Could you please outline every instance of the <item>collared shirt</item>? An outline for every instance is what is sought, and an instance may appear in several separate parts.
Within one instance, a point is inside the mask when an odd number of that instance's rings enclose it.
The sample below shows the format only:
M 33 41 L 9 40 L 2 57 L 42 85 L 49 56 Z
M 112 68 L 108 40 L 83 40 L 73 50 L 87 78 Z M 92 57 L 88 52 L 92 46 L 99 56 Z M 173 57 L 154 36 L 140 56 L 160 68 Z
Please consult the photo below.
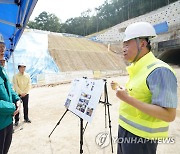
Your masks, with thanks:
M 154 104 L 162 107 L 173 108 L 177 108 L 177 104 L 178 100 L 177 95 L 177 80 L 174 74 L 169 69 L 164 67 L 160 67 L 151 72 L 151 73 L 147 78 L 147 84 L 152 94 L 152 104 Z
M 19 94 L 25 93 L 28 94 L 31 87 L 31 80 L 29 74 L 28 74 L 24 72 L 24 74 L 19 73 L 14 76 L 13 81 L 15 91 Z

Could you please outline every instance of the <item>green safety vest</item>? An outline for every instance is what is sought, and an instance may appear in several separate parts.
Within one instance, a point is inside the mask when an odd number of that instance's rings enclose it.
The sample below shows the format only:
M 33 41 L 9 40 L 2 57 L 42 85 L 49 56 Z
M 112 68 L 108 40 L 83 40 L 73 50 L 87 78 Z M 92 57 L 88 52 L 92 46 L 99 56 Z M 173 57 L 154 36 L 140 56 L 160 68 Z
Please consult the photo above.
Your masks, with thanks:
M 168 136 L 168 131 L 169 123 L 154 117 L 143 112 L 125 102 L 121 102 L 120 104 L 119 115 L 119 125 L 127 130 L 132 133 L 138 136 L 149 139 L 154 139 L 163 138 Z M 133 97 L 145 103 L 149 104 L 153 103 L 151 101 L 152 95 L 146 83 L 146 80 L 149 74 L 155 69 L 159 67 L 165 67 L 169 69 L 174 73 L 174 72 L 171 67 L 162 61 L 156 58 L 155 57 L 152 53 L 153 52 L 150 52 L 147 54 L 134 64 L 131 64 L 128 68 L 127 66 L 127 70 L 129 74 L 129 80 L 126 85 L 126 89 L 128 90 L 128 94 Z

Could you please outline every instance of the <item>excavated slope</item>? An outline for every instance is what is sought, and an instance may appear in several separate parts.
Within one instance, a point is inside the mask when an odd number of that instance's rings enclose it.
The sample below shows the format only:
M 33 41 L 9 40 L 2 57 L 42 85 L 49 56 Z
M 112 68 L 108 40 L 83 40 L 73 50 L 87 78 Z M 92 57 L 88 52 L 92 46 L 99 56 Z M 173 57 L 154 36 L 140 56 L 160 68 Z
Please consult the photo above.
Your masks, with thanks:
M 125 66 L 123 59 L 122 59 L 120 54 L 117 54 L 107 50 L 107 48 L 105 45 L 88 40 L 84 38 L 67 37 L 50 34 L 49 33 L 48 40 L 48 46 L 50 54 L 51 55 L 61 71 L 65 72 L 66 71 L 72 71 L 93 70 L 120 70 L 120 69 L 124 70 Z

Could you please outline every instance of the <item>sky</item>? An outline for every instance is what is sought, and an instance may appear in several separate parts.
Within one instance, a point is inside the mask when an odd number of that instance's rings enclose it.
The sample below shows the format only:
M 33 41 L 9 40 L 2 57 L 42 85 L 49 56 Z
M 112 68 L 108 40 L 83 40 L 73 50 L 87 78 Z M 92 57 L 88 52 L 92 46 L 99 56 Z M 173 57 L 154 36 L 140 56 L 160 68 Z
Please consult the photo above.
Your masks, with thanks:
M 61 21 L 61 22 L 65 22 L 68 18 L 78 17 L 82 15 L 80 14 L 88 9 L 94 10 L 94 8 L 96 8 L 104 3 L 105 0 L 38 0 L 38 1 L 30 18 L 30 20 L 34 20 L 34 18 L 38 16 L 40 13 L 44 11 L 55 14 Z

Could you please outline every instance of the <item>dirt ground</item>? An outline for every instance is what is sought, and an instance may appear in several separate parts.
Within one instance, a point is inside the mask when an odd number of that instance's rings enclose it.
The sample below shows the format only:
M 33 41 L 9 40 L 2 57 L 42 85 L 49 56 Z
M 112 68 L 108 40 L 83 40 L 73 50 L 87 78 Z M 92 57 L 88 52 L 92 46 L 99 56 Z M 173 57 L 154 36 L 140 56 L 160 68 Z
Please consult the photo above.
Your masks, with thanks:
M 65 111 L 64 103 L 68 94 L 70 88 L 70 84 L 63 84 L 58 86 L 53 87 L 49 87 L 33 88 L 30 93 L 29 116 L 33 123 L 29 124 L 23 123 L 23 128 L 21 131 L 19 127 L 15 128 L 15 132 L 13 135 L 13 140 L 10 149 L 9 154 L 79 154 L 80 142 L 80 122 L 79 118 L 70 112 L 67 113 L 62 120 L 53 133 L 50 139 L 48 136 L 59 120 Z M 109 145 L 103 149 L 98 146 L 95 141 L 96 137 L 99 133 L 104 132 L 109 130 L 109 128 L 105 129 L 105 115 L 104 113 L 105 109 L 103 104 L 98 104 L 92 123 L 88 124 L 84 134 L 84 141 L 83 148 L 84 154 L 111 154 L 111 146 Z M 112 80 L 117 81 L 122 85 L 124 85 L 127 79 L 127 76 L 108 78 L 108 91 L 109 101 L 112 105 L 110 107 L 110 111 L 112 130 L 112 136 L 117 137 L 118 120 L 118 116 L 119 100 L 115 97 L 115 93 L 111 89 L 109 84 Z M 178 154 L 180 150 L 180 121 L 179 108 L 178 113 L 175 121 L 170 124 L 170 137 L 172 137 L 176 140 L 174 144 L 159 144 L 157 154 Z M 114 153 L 116 153 L 116 145 L 117 144 L 113 143 Z M 178 92 L 178 97 L 180 94 Z

